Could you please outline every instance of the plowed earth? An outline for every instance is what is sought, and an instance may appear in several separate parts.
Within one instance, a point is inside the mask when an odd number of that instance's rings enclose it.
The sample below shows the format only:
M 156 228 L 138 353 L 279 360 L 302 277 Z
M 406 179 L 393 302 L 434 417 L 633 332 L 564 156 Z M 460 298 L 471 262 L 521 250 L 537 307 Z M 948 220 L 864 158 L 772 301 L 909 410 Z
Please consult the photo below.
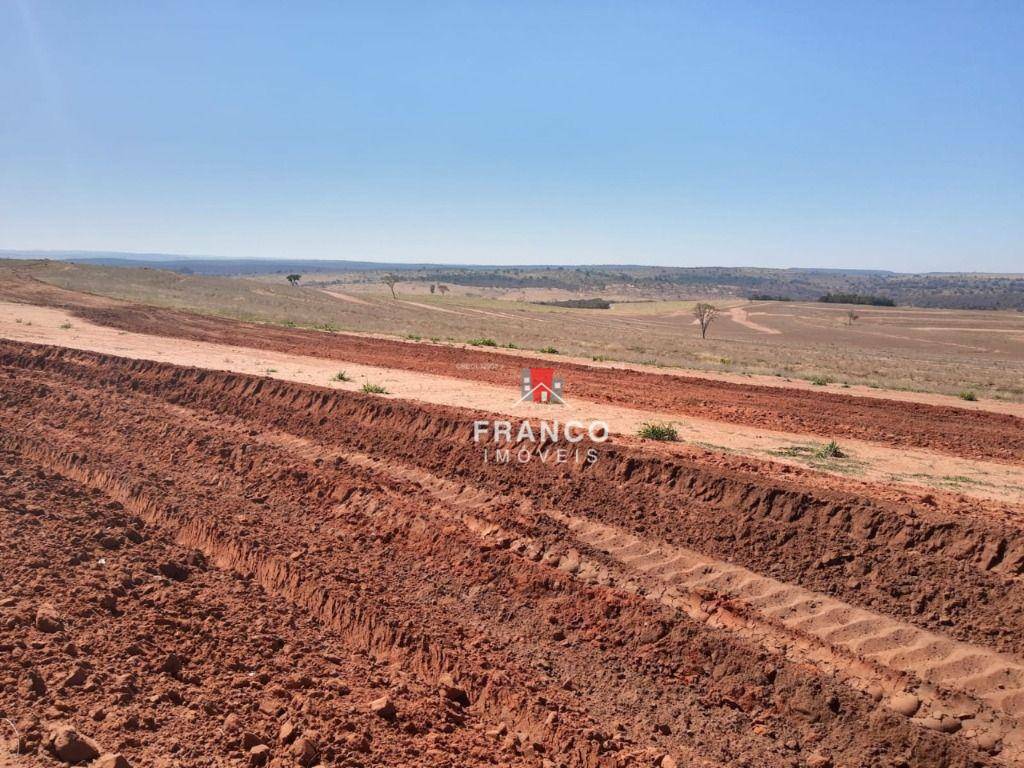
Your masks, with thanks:
M 595 464 L 486 463 L 471 438 L 472 411 L 410 403 L 262 378 L 27 344 L 0 341 L 0 650 L 0 721 L 13 764 L 57 765 L 48 737 L 63 721 L 136 766 L 282 765 L 847 766 L 964 766 L 1024 763 L 1024 533 L 994 516 L 966 517 L 960 509 L 826 489 L 616 443 L 598 445 Z

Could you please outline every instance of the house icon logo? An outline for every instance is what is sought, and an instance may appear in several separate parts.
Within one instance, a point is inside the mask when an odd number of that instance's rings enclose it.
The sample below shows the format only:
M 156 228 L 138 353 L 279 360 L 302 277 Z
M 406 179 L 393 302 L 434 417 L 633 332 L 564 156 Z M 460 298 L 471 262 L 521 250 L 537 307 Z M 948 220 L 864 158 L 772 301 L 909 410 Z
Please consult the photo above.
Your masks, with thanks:
M 564 404 L 563 395 L 563 383 L 561 379 L 555 377 L 553 368 L 541 367 L 522 368 L 520 378 L 520 388 L 521 396 L 519 402 L 532 402 L 548 404 Z

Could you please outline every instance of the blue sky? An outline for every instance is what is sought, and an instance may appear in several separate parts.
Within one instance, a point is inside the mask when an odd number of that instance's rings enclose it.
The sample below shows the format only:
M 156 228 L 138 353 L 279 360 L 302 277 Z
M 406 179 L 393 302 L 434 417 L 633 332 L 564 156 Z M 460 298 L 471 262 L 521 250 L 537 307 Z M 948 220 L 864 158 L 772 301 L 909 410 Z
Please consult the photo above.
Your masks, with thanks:
M 883 268 L 905 271 L 971 270 L 1024 272 L 1024 2 L 484 2 L 57 2 L 4 0 L 0 13 L 0 248 L 93 249 L 247 256 L 493 263 L 622 263 Z

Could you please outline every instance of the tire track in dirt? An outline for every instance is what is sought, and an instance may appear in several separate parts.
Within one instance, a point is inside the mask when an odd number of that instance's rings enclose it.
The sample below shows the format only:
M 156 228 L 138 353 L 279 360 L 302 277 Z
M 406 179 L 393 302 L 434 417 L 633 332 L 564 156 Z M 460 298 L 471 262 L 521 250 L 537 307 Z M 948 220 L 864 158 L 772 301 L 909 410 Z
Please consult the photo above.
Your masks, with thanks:
M 686 612 L 691 618 L 730 630 L 773 650 L 780 650 L 797 662 L 812 663 L 877 698 L 887 696 L 886 705 L 898 711 L 907 707 L 908 695 L 918 702 L 913 721 L 925 728 L 959 731 L 986 750 L 1001 742 L 1005 759 L 1016 761 L 1024 757 L 1024 663 L 1014 657 L 926 632 L 883 615 L 859 609 L 828 596 L 757 574 L 750 570 L 687 550 L 640 538 L 614 527 L 547 509 L 541 513 L 562 524 L 577 542 L 609 555 L 624 572 L 625 582 L 604 566 L 566 544 L 547 547 L 527 537 L 513 535 L 481 516 L 492 501 L 506 507 L 509 498 L 497 500 L 487 491 L 452 482 L 415 468 L 378 461 L 367 455 L 342 450 L 326 451 L 307 440 L 287 434 L 262 434 L 259 439 L 290 449 L 312 461 L 339 459 L 417 484 L 440 502 L 461 511 L 461 522 L 482 535 L 504 541 L 515 552 L 586 581 L 622 588 Z
M 1024 758 L 1024 665 L 1015 657 L 938 635 L 835 599 L 696 552 L 637 537 L 616 527 L 545 508 L 538 513 L 565 526 L 569 537 L 555 546 L 502 528 L 497 510 L 526 503 L 526 498 L 495 494 L 406 465 L 380 461 L 366 454 L 343 449 L 326 449 L 310 440 L 285 433 L 266 431 L 251 438 L 286 450 L 310 462 L 340 461 L 391 478 L 398 478 L 429 494 L 471 531 L 531 560 L 566 572 L 584 581 L 625 590 L 671 607 L 713 627 L 722 627 L 770 650 L 781 652 L 796 662 L 811 664 L 880 700 L 896 712 L 905 711 L 909 700 L 917 701 L 912 722 L 922 727 L 961 734 L 985 750 L 1001 744 L 1003 757 L 1013 763 Z M 611 556 L 612 567 L 587 556 L 588 549 Z M 176 418 L 195 419 L 193 411 L 172 405 Z

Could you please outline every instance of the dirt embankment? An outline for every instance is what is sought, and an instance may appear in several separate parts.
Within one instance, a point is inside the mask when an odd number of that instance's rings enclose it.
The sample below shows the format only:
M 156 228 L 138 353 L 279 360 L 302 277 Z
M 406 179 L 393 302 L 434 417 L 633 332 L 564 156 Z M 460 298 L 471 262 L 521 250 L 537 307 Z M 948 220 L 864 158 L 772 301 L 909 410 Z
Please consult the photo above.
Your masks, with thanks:
M 608 444 L 591 467 L 485 464 L 468 436 L 473 412 L 405 403 L 265 379 L 5 342 L 0 345 L 0 436 L 8 473 L 42 479 L 55 496 L 90 499 L 61 512 L 24 513 L 21 497 L 5 500 L 5 518 L 34 519 L 49 542 L 74 526 L 86 566 L 69 568 L 62 590 L 46 577 L 17 592 L 4 626 L 26 662 L 10 677 L 30 680 L 38 664 L 49 687 L 67 647 L 99 614 L 119 637 L 142 613 L 148 593 L 129 581 L 113 615 L 71 599 L 88 593 L 103 531 L 125 525 L 103 510 L 126 510 L 134 527 L 202 553 L 207 561 L 312 620 L 289 633 L 292 650 L 320 651 L 324 630 L 354 661 L 369 655 L 383 665 L 378 684 L 397 704 L 395 723 L 357 719 L 367 685 L 351 704 L 357 733 L 370 723 L 370 749 L 357 755 L 334 719 L 317 720 L 314 713 L 343 706 L 314 679 L 310 711 L 287 696 L 271 715 L 260 703 L 281 681 L 276 662 L 257 663 L 247 686 L 234 690 L 232 706 L 264 733 L 297 718 L 338 761 L 440 763 L 458 753 L 465 763 L 487 762 L 471 749 L 486 742 L 508 763 L 522 758 L 568 765 L 963 765 L 1020 761 L 1024 668 L 1019 661 L 1024 550 L 1020 528 L 993 518 L 968 521 L 935 506 L 847 496 Z M 198 674 L 176 685 L 184 705 L 155 696 L 140 699 L 150 748 L 171 749 L 178 707 L 198 704 L 224 682 L 203 665 L 200 630 L 185 655 Z M 105 677 L 69 701 L 45 692 L 29 706 L 4 694 L 2 708 L 30 720 L 60 702 L 79 723 L 110 688 Z M 69 620 L 60 641 L 16 642 L 42 597 L 56 600 Z M 113 568 L 162 557 L 126 540 L 103 556 Z M 138 736 L 114 722 L 92 727 L 118 750 L 140 754 Z M 241 742 L 208 729 L 196 737 L 207 754 L 241 754 Z M 135 664 L 125 648 L 106 634 L 92 640 L 117 667 Z M 138 665 L 146 691 L 163 689 L 149 666 Z M 6 547 L 4 566 L 20 567 L 17 547 Z
M 193 315 L 171 310 L 130 305 L 109 307 L 71 307 L 78 315 L 93 322 L 130 331 L 266 349 L 442 375 L 511 386 L 523 366 L 556 365 L 566 381 L 567 395 L 612 404 L 837 439 L 848 438 L 944 452 L 952 455 L 1016 463 L 1024 463 L 1024 420 L 1013 415 L 935 405 L 715 381 L 694 377 L 661 375 L 632 370 L 605 369 L 558 362 L 557 356 L 522 357 L 382 339 L 272 327 Z

